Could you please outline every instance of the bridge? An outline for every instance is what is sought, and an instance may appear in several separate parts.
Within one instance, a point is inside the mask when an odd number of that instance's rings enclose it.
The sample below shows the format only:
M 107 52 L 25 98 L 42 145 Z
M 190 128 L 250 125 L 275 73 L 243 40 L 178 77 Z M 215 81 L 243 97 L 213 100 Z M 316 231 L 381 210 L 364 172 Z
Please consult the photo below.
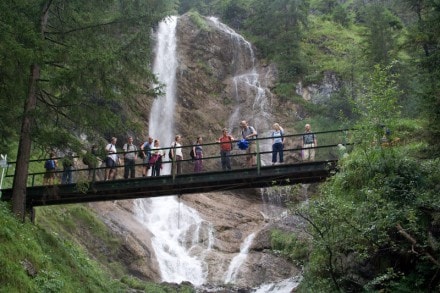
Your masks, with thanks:
M 316 158 L 312 161 L 302 161 L 301 154 L 307 148 L 302 148 L 298 142 L 301 138 L 301 134 L 285 136 L 290 141 L 289 148 L 284 149 L 285 163 L 272 165 L 270 160 L 272 153 L 270 149 L 271 143 L 271 137 L 257 138 L 256 143 L 256 166 L 248 167 L 243 166 L 246 153 L 235 146 L 231 156 L 233 169 L 229 171 L 222 171 L 218 167 L 220 156 L 209 156 L 208 153 L 218 153 L 219 147 L 218 143 L 203 144 L 204 155 L 203 162 L 205 170 L 199 173 L 194 173 L 192 169 L 193 163 L 191 159 L 182 161 L 186 164 L 183 174 L 174 174 L 151 177 L 141 177 L 103 181 L 94 174 L 103 171 L 106 167 L 99 167 L 93 170 L 79 167 L 74 170 L 76 182 L 71 184 L 41 185 L 41 179 L 44 172 L 28 173 L 28 181 L 26 205 L 28 209 L 37 206 L 129 199 L 219 191 L 226 191 L 240 189 L 269 187 L 305 183 L 322 182 L 337 170 L 337 163 L 340 152 L 341 146 L 346 146 L 347 130 L 335 130 L 337 131 L 315 132 L 319 146 L 312 148 L 316 153 Z M 12 197 L 12 187 L 2 189 L 1 200 L 10 201 Z M 171 160 L 162 162 L 164 166 L 172 170 L 175 162 Z M 184 156 L 188 157 L 190 146 L 182 146 Z M 45 159 L 32 161 L 39 166 L 43 166 Z M 142 166 L 142 161 L 137 166 L 138 177 Z M 87 175 L 91 170 L 93 174 L 91 181 Z M 12 179 L 13 175 L 7 174 L 6 178 Z M 169 148 L 164 148 L 166 153 Z M 63 171 L 57 171 L 60 175 Z

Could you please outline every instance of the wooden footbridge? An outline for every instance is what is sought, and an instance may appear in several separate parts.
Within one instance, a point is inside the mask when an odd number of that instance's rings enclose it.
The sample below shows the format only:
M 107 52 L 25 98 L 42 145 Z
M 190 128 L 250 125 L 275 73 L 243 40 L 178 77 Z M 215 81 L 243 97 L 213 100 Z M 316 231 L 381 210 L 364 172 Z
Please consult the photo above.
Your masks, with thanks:
M 270 150 L 265 152 L 261 140 L 270 138 L 258 139 L 256 155 L 257 166 L 243 168 L 242 163 L 245 159 L 245 151 L 234 149 L 232 156 L 233 169 L 229 171 L 220 171 L 218 167 L 219 156 L 204 156 L 203 163 L 207 170 L 199 173 L 193 173 L 191 168 L 187 168 L 183 174 L 166 175 L 154 177 L 142 177 L 104 181 L 94 180 L 84 180 L 87 176 L 80 177 L 75 183 L 69 184 L 39 185 L 35 178 L 43 176 L 44 172 L 29 173 L 30 182 L 26 195 L 26 205 L 28 209 L 37 206 L 129 199 L 219 191 L 227 191 L 240 189 L 269 187 L 305 183 L 321 182 L 337 171 L 338 150 L 345 142 L 346 132 L 338 130 L 338 131 L 315 133 L 321 142 L 319 147 L 314 148 L 317 158 L 313 161 L 301 162 L 301 152 L 305 150 L 293 144 L 293 148 L 284 149 L 285 163 L 272 165 L 270 161 L 272 155 Z M 12 188 L 2 189 L 1 200 L 10 201 L 12 197 Z M 210 146 L 215 145 L 216 153 L 219 148 L 218 144 L 203 144 L 205 154 Z M 91 170 L 78 168 L 74 172 L 88 172 Z M 191 160 L 184 160 L 188 166 L 193 166 Z M 291 141 L 297 140 L 293 134 Z M 269 164 L 265 165 L 265 157 Z M 142 168 L 142 162 L 137 168 Z M 173 161 L 166 162 L 173 165 Z M 40 166 L 44 160 L 40 160 Z

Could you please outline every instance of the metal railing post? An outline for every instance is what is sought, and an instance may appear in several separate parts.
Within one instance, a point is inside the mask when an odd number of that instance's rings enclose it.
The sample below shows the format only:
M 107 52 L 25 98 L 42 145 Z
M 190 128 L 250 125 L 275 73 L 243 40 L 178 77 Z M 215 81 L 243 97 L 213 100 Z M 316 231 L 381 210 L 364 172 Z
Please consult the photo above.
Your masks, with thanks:
M 257 173 L 260 174 L 261 168 L 261 157 L 259 147 L 259 141 L 257 138 L 256 142 L 256 146 L 257 158 Z

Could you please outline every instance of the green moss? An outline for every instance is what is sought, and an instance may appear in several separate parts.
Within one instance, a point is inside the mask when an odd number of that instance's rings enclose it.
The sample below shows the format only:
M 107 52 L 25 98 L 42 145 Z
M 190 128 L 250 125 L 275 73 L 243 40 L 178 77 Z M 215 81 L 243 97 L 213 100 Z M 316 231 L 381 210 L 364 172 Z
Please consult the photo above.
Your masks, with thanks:
M 192 10 L 189 12 L 189 16 L 192 22 L 197 25 L 198 28 L 203 31 L 210 31 L 210 27 L 208 25 L 205 20 L 197 11 Z

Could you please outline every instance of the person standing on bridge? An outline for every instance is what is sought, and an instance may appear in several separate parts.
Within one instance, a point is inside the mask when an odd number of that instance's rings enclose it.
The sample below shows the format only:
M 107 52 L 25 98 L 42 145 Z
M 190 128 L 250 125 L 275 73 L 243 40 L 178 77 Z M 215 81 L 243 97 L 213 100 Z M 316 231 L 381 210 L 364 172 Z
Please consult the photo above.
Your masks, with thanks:
M 277 123 L 273 123 L 272 140 L 272 165 L 275 165 L 277 162 L 277 154 L 279 157 L 279 164 L 283 163 L 283 157 L 284 139 L 285 141 L 284 135 L 284 131 L 282 127 Z
M 55 155 L 56 156 L 54 152 L 50 152 L 50 157 L 49 159 L 45 161 L 44 167 L 46 171 L 44 175 L 43 176 L 43 185 L 53 185 L 55 180 L 57 168 L 57 160 L 55 159 Z
M 175 136 L 175 140 L 171 145 L 170 153 L 171 155 L 170 159 L 175 158 L 176 166 L 176 173 L 174 174 L 182 174 L 182 163 L 183 157 L 182 146 L 181 142 L 182 138 L 179 134 Z
M 303 161 L 314 161 L 315 157 L 315 149 L 317 146 L 317 139 L 315 134 L 311 131 L 311 127 L 310 124 L 306 124 L 305 127 L 305 132 L 302 136 L 302 153 Z
M 73 173 L 75 160 L 73 156 L 72 152 L 68 152 L 68 155 L 64 157 L 62 161 L 63 170 L 62 177 L 62 181 L 61 179 L 62 184 L 72 184 L 73 182 Z
M 202 145 L 202 137 L 198 136 L 195 145 L 191 148 L 193 148 L 194 158 L 195 159 L 194 170 L 195 173 L 198 173 L 203 171 L 203 149 L 201 143 Z
M 151 155 L 149 163 L 152 169 L 151 174 L 151 176 L 160 176 L 160 172 L 162 167 L 162 159 L 164 155 L 164 151 L 160 148 L 160 140 L 156 139 L 152 148 L 151 149 Z
M 229 136 L 227 128 L 223 128 L 222 132 L 222 136 L 216 141 L 221 144 L 220 145 L 220 149 L 221 165 L 223 171 L 230 170 L 231 170 L 231 166 L 230 153 L 232 149 L 234 139 L 230 134 Z
M 116 178 L 117 171 L 116 169 L 119 162 L 119 157 L 117 153 L 116 145 L 117 139 L 116 137 L 112 137 L 111 141 L 105 148 L 105 150 L 107 154 L 107 156 L 105 160 L 106 167 L 107 167 L 105 171 L 105 180 L 111 180 Z
M 255 157 L 256 151 L 256 143 L 255 139 L 256 139 L 258 134 L 254 127 L 248 125 L 248 123 L 244 120 L 240 122 L 240 126 L 242 130 L 242 138 L 248 141 L 247 155 L 246 158 L 246 163 L 247 167 L 251 167 L 256 165 Z
M 136 145 L 133 144 L 133 138 L 129 135 L 126 145 L 125 143 L 123 147 L 124 155 L 124 178 L 126 179 L 131 178 L 135 178 L 135 174 L 136 164 L 135 160 L 137 159 L 137 149 Z
M 147 141 L 144 142 L 140 147 L 141 150 L 143 154 L 143 161 L 142 176 L 145 177 L 147 176 L 147 173 L 150 167 L 149 161 L 151 157 L 151 149 L 152 149 L 154 145 L 154 141 L 152 137 L 150 136 L 149 136 Z

